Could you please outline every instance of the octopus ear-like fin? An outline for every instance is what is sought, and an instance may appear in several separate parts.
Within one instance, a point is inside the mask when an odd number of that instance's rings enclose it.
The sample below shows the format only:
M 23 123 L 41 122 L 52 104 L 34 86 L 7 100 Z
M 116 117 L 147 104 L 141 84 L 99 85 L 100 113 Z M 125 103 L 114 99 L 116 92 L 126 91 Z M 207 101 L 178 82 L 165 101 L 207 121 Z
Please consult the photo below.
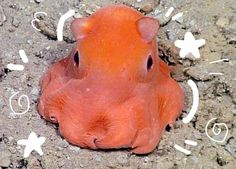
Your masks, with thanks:
M 92 28 L 92 24 L 89 18 L 77 18 L 79 19 L 75 19 L 72 23 L 71 26 L 71 30 L 73 35 L 76 39 L 76 40 L 84 38 L 91 30 Z
M 136 23 L 137 29 L 142 38 L 147 42 L 147 43 L 153 41 L 158 31 L 160 26 L 159 21 L 158 21 L 155 19 L 148 17 L 143 17 L 136 21 Z

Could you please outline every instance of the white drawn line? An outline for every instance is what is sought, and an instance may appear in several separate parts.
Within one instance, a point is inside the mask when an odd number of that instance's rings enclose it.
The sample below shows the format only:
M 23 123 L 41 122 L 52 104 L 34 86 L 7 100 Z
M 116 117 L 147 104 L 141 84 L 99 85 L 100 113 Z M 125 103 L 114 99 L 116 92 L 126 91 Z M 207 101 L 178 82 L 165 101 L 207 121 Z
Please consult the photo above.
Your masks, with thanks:
M 189 113 L 186 117 L 184 117 L 182 121 L 184 122 L 182 123 L 189 123 L 192 119 L 197 111 L 199 103 L 199 93 L 198 89 L 196 85 L 192 80 L 188 80 L 187 84 L 191 87 L 193 95 L 193 103 L 191 109 Z
M 10 110 L 11 109 L 13 113 L 13 115 L 22 115 L 26 113 L 26 111 L 27 113 L 30 107 L 30 104 L 29 99 L 27 95 L 21 95 L 18 100 L 18 104 L 22 109 L 22 106 L 21 101 L 24 96 L 27 100 L 27 109 L 21 113 L 19 113 L 15 112 L 12 106 L 12 98 L 20 92 L 15 92 L 9 99 Z
M 174 7 L 170 7 L 166 13 L 165 16 L 166 17 L 168 18 L 172 13 L 174 11 Z
M 74 14 L 75 16 L 75 11 L 73 10 L 69 10 L 68 12 L 61 16 L 61 18 L 59 20 L 57 28 L 57 37 L 58 41 L 62 41 L 63 39 L 63 29 L 64 23 L 66 20 L 67 19 L 73 16 Z
M 197 146 L 197 142 L 190 140 L 185 140 L 185 144 L 192 145 L 193 146 Z
M 47 16 L 47 14 L 48 13 L 44 12 L 39 11 L 39 12 L 34 13 L 34 19 L 38 21 L 40 21 L 37 17 L 38 14 L 42 14 Z
M 209 75 L 223 75 L 223 73 L 217 72 L 213 72 L 209 73 Z
M 19 54 L 21 58 L 24 63 L 28 63 L 28 58 L 24 50 L 22 48 L 20 51 L 19 49 Z
M 35 19 L 34 18 L 31 22 L 32 27 L 36 30 L 38 31 L 42 31 L 41 30 L 37 28 L 34 24 L 34 22 L 37 22 L 35 21 L 39 22 L 39 21 Z
M 209 138 L 213 141 L 220 143 L 223 143 L 225 140 L 228 134 L 228 128 L 226 124 L 224 123 L 215 123 L 213 126 L 212 131 L 214 135 L 218 136 L 221 132 L 221 128 L 218 127 L 218 129 L 217 133 L 215 127 L 220 126 L 224 126 L 226 128 L 226 132 L 224 138 L 221 140 L 217 140 L 213 138 L 210 136 L 209 135 L 207 129 L 208 131 L 208 127 L 209 125 L 212 121 L 218 119 L 216 118 L 212 118 L 212 119 L 208 121 L 205 128 L 205 132 L 208 138 Z
M 222 59 L 209 62 L 209 64 L 217 63 L 222 62 L 229 62 L 229 59 L 227 57 L 226 59 Z
M 174 21 L 178 19 L 183 16 L 183 12 L 181 12 L 177 14 L 172 17 L 173 22 Z
M 175 149 L 180 150 L 178 151 L 185 153 L 183 154 L 190 155 L 191 153 L 192 152 L 188 150 L 183 148 L 183 147 L 180 146 L 176 144 L 174 146 Z
M 23 71 L 24 70 L 24 66 L 23 65 L 15 64 L 14 64 L 11 63 L 7 65 L 7 68 L 11 70 L 16 70 Z

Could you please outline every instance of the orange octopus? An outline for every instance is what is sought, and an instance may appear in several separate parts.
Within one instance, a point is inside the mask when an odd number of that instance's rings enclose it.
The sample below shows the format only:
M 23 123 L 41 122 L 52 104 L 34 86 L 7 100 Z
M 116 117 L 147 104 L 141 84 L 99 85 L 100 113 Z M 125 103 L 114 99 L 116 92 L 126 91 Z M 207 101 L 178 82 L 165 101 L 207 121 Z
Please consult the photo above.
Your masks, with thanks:
M 80 147 L 94 149 L 110 149 L 129 148 L 133 153 L 140 154 L 145 154 L 151 152 L 156 148 L 167 125 L 173 125 L 176 119 L 182 111 L 184 98 L 182 89 L 170 76 L 170 68 L 159 58 L 157 48 L 156 35 L 160 26 L 158 21 L 152 18 L 145 16 L 139 12 L 126 6 L 120 5 L 114 5 L 100 9 L 89 17 L 76 19 L 72 22 L 71 29 L 73 34 L 76 39 L 76 43 L 75 47 L 69 56 L 52 65 L 41 80 L 41 93 L 40 101 L 38 106 L 39 112 L 46 120 L 59 124 L 59 129 L 62 136 L 69 142 Z

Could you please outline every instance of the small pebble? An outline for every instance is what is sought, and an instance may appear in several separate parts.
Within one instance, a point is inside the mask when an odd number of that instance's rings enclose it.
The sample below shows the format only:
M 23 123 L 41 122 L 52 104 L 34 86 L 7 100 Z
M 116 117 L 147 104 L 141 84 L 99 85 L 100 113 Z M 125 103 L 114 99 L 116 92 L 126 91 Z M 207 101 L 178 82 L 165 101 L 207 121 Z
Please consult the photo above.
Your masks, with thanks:
M 81 152 L 80 151 L 80 147 L 70 145 L 69 148 L 71 150 L 77 153 Z
M 29 45 L 33 45 L 33 41 L 31 40 L 27 40 L 27 42 Z
M 10 8 L 15 9 L 19 9 L 19 6 L 18 5 L 14 3 L 14 4 L 9 5 Z
M 231 110 L 231 111 L 233 115 L 236 115 L 236 108 L 234 109 Z
M 11 137 L 8 137 L 9 142 L 15 141 L 14 140 L 14 138 L 10 136 Z
M 13 147 L 9 147 L 8 150 L 9 150 L 11 154 L 15 154 L 17 151 L 18 150 L 14 147 L 13 149 Z
M 139 9 L 143 12 L 147 14 L 148 13 L 149 13 L 154 10 L 157 5 L 158 5 L 159 1 L 160 0 L 137 0 L 135 4 L 134 2 L 134 7 Z
M 16 30 L 16 28 L 12 27 L 8 29 L 9 32 L 12 33 L 10 32 L 15 32 Z
M 160 26 L 164 26 L 168 24 L 167 23 L 171 20 L 171 17 L 166 17 L 164 13 L 162 13 L 154 17 L 155 19 L 159 20 L 160 24 Z
M 17 28 L 19 27 L 20 23 L 20 22 L 17 18 L 13 17 L 12 18 L 12 25 Z
M 85 12 L 89 15 L 90 15 L 94 12 L 90 9 L 87 9 Z
M 153 12 L 154 15 L 158 15 L 163 12 L 161 11 L 163 10 L 161 10 L 157 8 L 157 10 L 156 8 Z
M 145 13 L 149 13 L 149 12 L 153 11 L 153 7 L 149 4 L 146 5 L 141 7 L 141 10 L 145 12 Z
M 236 96 L 234 96 L 232 101 L 236 106 Z
M 98 155 L 95 156 L 95 161 L 100 162 L 102 161 L 102 157 Z
M 189 23 L 190 27 L 193 27 L 195 24 L 195 20 L 191 20 Z
M 39 89 L 36 87 L 35 87 L 31 90 L 31 94 L 37 96 L 39 95 Z
M 45 0 L 35 0 L 36 3 L 40 3 L 44 1 Z
M 79 165 L 82 169 L 84 166 L 81 162 Z
M 149 157 L 145 157 L 144 161 L 146 164 L 149 160 Z
M 69 144 L 66 140 L 62 140 L 59 144 L 59 146 L 63 148 L 67 148 L 69 145 Z
M 64 157 L 63 153 L 60 151 L 56 152 L 55 151 L 55 155 L 59 158 L 60 158 Z
M 79 12 L 75 12 L 77 13 L 73 16 L 76 18 L 82 18 L 83 17 Z
M 183 17 L 180 17 L 175 20 L 175 21 L 181 24 L 183 23 L 184 19 Z
M 58 167 L 61 168 L 65 165 L 65 161 L 64 160 L 60 160 L 58 164 Z
M 176 35 L 175 32 L 174 32 L 170 30 L 166 30 L 167 39 L 170 40 L 175 40 L 176 39 Z

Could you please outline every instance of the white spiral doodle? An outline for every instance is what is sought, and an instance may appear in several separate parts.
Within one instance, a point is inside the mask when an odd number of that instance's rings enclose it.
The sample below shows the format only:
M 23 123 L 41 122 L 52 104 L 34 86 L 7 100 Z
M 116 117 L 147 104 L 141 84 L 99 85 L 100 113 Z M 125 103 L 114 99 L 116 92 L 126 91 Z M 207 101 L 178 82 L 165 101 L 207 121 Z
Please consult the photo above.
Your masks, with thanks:
M 31 22 L 31 24 L 34 29 L 38 31 L 42 31 L 41 30 L 37 28 L 34 24 L 34 22 L 40 22 L 40 21 L 37 17 L 38 14 L 42 14 L 47 16 L 47 13 L 45 12 L 38 12 L 34 13 L 34 18 Z
M 228 134 L 228 128 L 226 124 L 224 123 L 215 123 L 213 126 L 212 130 L 213 134 L 217 136 L 221 133 L 221 129 L 220 126 L 224 126 L 226 128 L 226 132 L 224 138 L 221 140 L 217 140 L 213 138 L 210 136 L 209 135 L 207 129 L 208 131 L 208 127 L 211 122 L 217 119 L 218 118 L 213 118 L 207 122 L 205 129 L 206 134 L 208 137 L 209 138 L 213 141 L 220 143 L 223 143 L 225 140 Z
M 10 108 L 13 113 L 13 115 L 22 115 L 28 112 L 29 108 L 30 108 L 30 104 L 29 99 L 27 95 L 21 95 L 18 100 L 18 104 L 22 109 L 22 106 L 21 101 L 23 97 L 25 97 L 27 101 L 27 109 L 24 111 L 20 113 L 15 112 L 12 106 L 12 98 L 20 92 L 16 92 L 9 98 L 9 102 Z

